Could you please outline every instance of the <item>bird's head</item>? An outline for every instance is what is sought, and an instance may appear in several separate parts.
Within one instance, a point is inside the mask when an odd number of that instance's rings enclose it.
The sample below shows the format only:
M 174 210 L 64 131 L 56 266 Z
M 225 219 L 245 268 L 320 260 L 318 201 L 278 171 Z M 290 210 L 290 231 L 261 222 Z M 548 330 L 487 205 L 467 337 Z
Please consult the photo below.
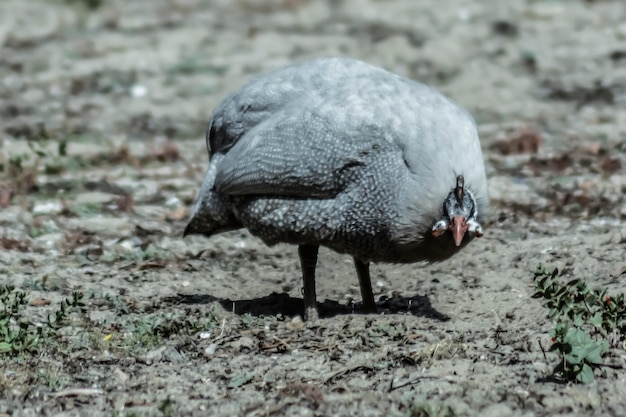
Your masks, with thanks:
M 483 229 L 477 219 L 478 213 L 478 205 L 471 191 L 465 188 L 463 175 L 459 175 L 456 179 L 456 185 L 446 198 L 443 204 L 442 217 L 435 224 L 432 229 L 432 235 L 438 238 L 444 238 L 449 230 L 457 248 L 461 245 L 466 235 L 470 237 L 479 237 L 483 235 Z

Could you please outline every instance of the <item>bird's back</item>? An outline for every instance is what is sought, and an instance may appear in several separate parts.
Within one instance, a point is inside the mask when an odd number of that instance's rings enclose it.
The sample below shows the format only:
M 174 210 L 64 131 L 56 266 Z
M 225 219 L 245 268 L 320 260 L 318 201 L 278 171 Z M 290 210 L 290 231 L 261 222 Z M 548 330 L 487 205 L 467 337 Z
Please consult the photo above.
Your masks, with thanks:
M 401 121 L 402 109 L 399 105 L 403 103 L 414 111 L 420 111 L 414 106 L 436 107 L 446 103 L 456 107 L 437 92 L 425 86 L 360 61 L 343 58 L 319 58 L 275 70 L 254 78 L 241 88 L 227 96 L 213 112 L 207 139 L 210 151 L 214 153 L 230 146 L 258 124 L 266 121 L 286 109 L 319 104 L 319 112 L 333 112 L 336 128 L 352 128 L 364 122 L 376 123 L 378 119 L 385 128 L 405 129 L 406 121 Z M 393 117 L 393 125 L 388 124 Z

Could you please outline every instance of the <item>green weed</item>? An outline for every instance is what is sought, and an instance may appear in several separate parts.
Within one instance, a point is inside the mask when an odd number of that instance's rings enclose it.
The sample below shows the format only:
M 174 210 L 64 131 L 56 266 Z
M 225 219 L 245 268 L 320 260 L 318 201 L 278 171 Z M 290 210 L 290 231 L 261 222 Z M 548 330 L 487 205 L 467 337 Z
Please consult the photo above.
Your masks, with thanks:
M 14 287 L 10 285 L 0 287 L 0 354 L 11 353 L 34 350 L 38 345 L 43 336 L 44 331 L 43 327 L 34 325 L 22 316 L 22 312 L 28 304 L 25 292 L 18 291 L 14 291 Z
M 219 321 L 215 314 L 211 310 L 209 312 L 200 317 L 195 317 L 192 313 L 186 312 L 182 314 L 178 312 L 147 315 L 129 325 L 129 336 L 125 342 L 132 348 L 140 351 L 147 350 L 163 345 L 168 340 L 174 338 L 181 339 L 195 335 L 202 331 L 210 331 L 218 327 Z
M 245 330 L 248 329 L 256 329 L 265 327 L 266 318 L 263 316 L 255 316 L 249 313 L 246 313 L 240 316 L 240 328 Z
M 617 296 L 608 296 L 606 289 L 591 289 L 587 283 L 578 279 L 563 283 L 557 279 L 558 270 L 549 271 L 539 266 L 533 277 L 536 291 L 532 298 L 542 298 L 549 311 L 547 316 L 556 320 L 555 328 L 551 331 L 552 341 L 551 351 L 559 354 L 559 362 L 554 370 L 556 374 L 569 381 L 584 383 L 593 382 L 593 369 L 602 364 L 602 355 L 608 351 L 609 346 L 614 347 L 623 342 L 626 334 L 626 306 L 623 293 Z
M 85 305 L 82 300 L 83 294 L 75 291 L 71 298 L 65 299 L 53 313 L 48 316 L 44 323 L 35 323 L 26 317 L 25 311 L 28 307 L 27 293 L 20 291 L 15 291 L 15 287 L 11 285 L 0 286 L 0 354 L 10 354 L 14 355 L 23 352 L 36 352 L 56 340 L 56 331 L 60 328 L 67 325 L 71 314 L 77 311 L 85 313 Z

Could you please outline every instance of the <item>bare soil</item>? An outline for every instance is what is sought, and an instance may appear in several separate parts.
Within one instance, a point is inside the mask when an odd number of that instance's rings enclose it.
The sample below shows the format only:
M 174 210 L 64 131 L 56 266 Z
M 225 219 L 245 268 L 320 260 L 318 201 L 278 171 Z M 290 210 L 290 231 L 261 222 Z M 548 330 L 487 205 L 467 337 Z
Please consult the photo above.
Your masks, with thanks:
M 591 385 L 568 384 L 551 375 L 558 357 L 549 350 L 554 323 L 534 293 L 532 277 L 537 266 L 558 267 L 563 280 L 578 278 L 614 293 L 623 291 L 626 269 L 626 10 L 623 0 L 519 0 L 376 1 L 226 0 L 44 1 L 3 0 L 0 4 L 0 230 L 0 280 L 28 293 L 24 319 L 40 324 L 76 291 L 84 293 L 85 312 L 69 311 L 67 323 L 32 351 L 0 356 L 0 416 L 153 416 L 168 415 L 231 416 L 551 416 L 626 415 L 626 351 L 618 346 L 610 350 Z M 350 259 L 324 249 L 319 255 L 318 290 L 322 319 L 302 324 L 301 280 L 295 247 L 267 247 L 243 230 L 206 239 L 180 237 L 208 161 L 203 136 L 208 115 L 223 96 L 256 74 L 300 59 L 333 54 L 359 58 L 439 88 L 470 111 L 479 125 L 488 172 L 492 208 L 486 235 L 451 260 L 435 265 L 374 265 L 372 273 L 381 314 L 360 315 L 358 282 Z

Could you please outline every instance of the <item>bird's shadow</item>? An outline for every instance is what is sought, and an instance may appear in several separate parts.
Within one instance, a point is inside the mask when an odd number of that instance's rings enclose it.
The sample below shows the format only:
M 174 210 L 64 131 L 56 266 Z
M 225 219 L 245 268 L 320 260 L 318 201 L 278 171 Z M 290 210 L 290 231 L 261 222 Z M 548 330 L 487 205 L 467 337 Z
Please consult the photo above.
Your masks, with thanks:
M 163 301 L 169 304 L 183 304 L 187 305 L 198 304 L 207 304 L 218 302 L 226 310 L 239 315 L 265 316 L 280 315 L 288 317 L 302 315 L 304 308 L 303 299 L 292 297 L 285 293 L 274 293 L 270 295 L 252 299 L 234 300 L 221 298 L 206 294 L 179 294 L 164 299 Z M 448 321 L 449 317 L 435 309 L 427 296 L 416 295 L 412 297 L 401 297 L 397 296 L 388 298 L 382 297 L 377 303 L 378 314 L 391 314 L 402 313 L 444 321 Z M 338 315 L 355 314 L 361 314 L 361 303 L 351 304 L 341 304 L 329 299 L 317 304 L 318 309 L 321 318 L 330 318 Z

